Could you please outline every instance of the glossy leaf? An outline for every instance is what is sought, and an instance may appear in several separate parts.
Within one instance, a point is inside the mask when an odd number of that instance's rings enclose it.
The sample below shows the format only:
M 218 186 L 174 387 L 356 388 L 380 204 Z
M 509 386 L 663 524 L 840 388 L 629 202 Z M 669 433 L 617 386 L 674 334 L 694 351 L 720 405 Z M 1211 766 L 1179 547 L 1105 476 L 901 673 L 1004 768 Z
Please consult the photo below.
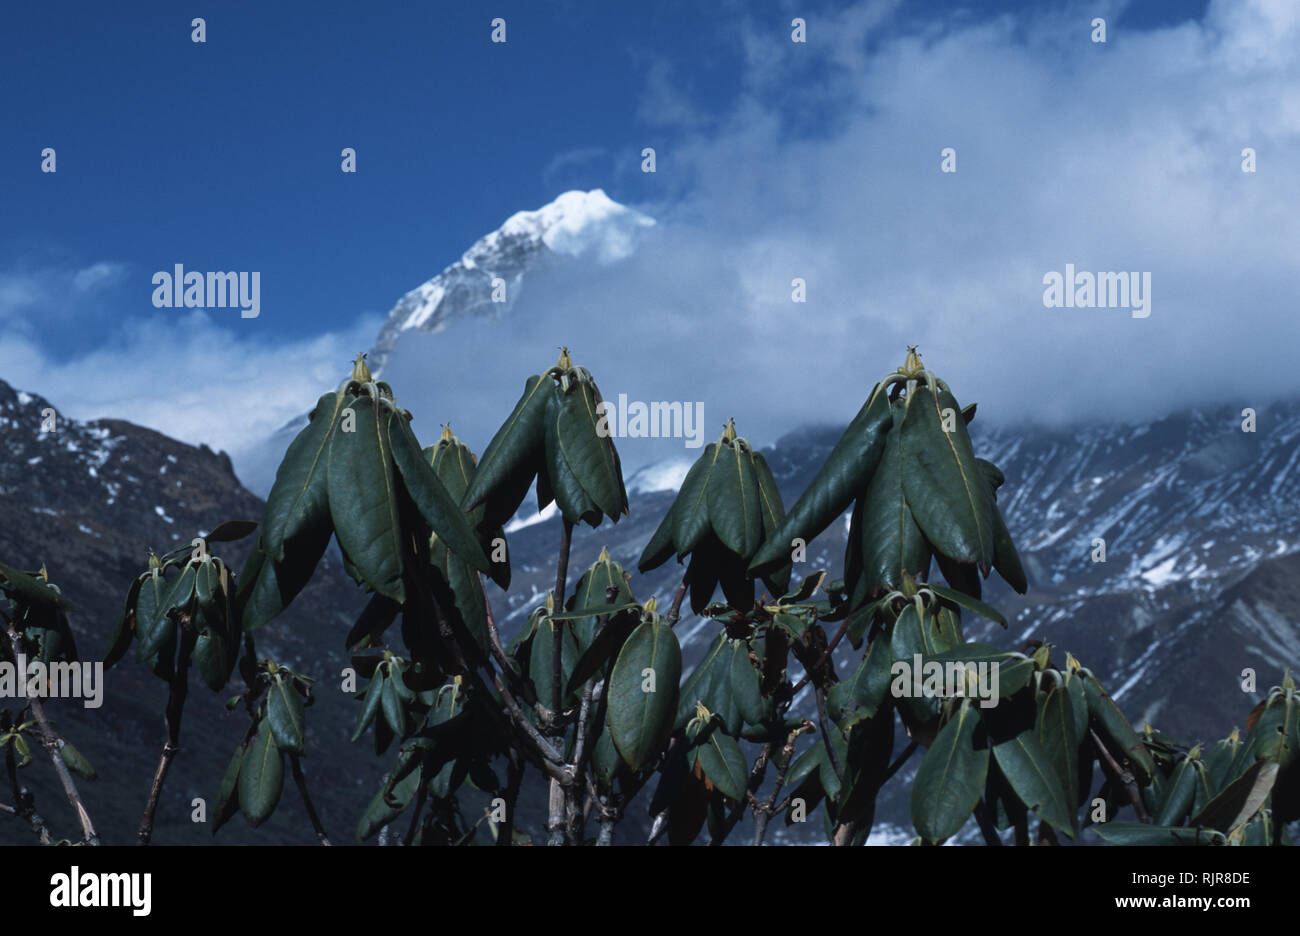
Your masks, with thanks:
M 251 827 L 257 828 L 272 814 L 281 796 L 284 778 L 282 756 L 275 742 L 269 726 L 263 721 L 245 753 L 239 770 L 238 789 L 240 807 Z
M 481 571 L 489 571 L 490 564 L 474 531 L 459 504 L 446 489 L 432 467 L 425 459 L 422 451 L 405 417 L 395 413 L 387 420 L 389 441 L 394 461 L 408 492 L 423 518 L 436 535 L 458 558 Z
M 747 784 L 747 766 L 738 741 L 715 727 L 696 749 L 697 762 L 706 777 L 714 787 L 733 800 L 743 800 Z
M 291 679 L 278 675 L 273 680 L 268 691 L 267 720 L 278 748 L 289 753 L 302 754 L 304 749 L 305 727 L 305 712 L 302 696 L 294 687 Z
M 1039 742 L 1034 732 L 1026 731 L 993 747 L 994 755 L 1004 776 L 1021 801 L 1029 808 L 1037 811 L 1042 820 L 1073 839 L 1076 834 L 1077 817 L 1074 800 L 1068 800 L 1064 786 L 1048 753 Z
M 911 809 L 913 823 L 918 833 L 928 842 L 941 842 L 955 835 L 966 822 L 982 794 L 987 776 L 989 756 L 988 747 L 976 740 L 979 718 L 970 700 L 964 700 L 939 732 L 918 768 L 913 782 Z
M 366 586 L 398 602 L 404 602 L 403 551 L 396 482 L 385 424 L 394 415 L 389 411 L 377 412 L 373 399 L 366 395 L 349 403 L 355 422 L 355 432 L 344 432 L 346 413 L 341 419 L 339 430 L 330 435 L 327 480 L 330 511 L 336 537 Z
M 788 561 L 792 541 L 797 538 L 809 543 L 845 510 L 851 502 L 863 492 L 879 461 L 892 420 L 887 394 L 878 386 L 849 425 L 808 487 L 786 515 L 779 529 L 772 534 L 750 563 L 750 571 L 759 575 Z
M 707 503 L 710 524 L 721 543 L 740 558 L 748 560 L 757 549 L 762 539 L 761 499 L 750 456 L 737 440 L 719 443 L 719 457 L 707 488 Z
M 620 461 L 611 436 L 600 432 L 599 427 L 603 417 L 596 411 L 601 401 L 595 381 L 579 379 L 568 392 L 560 394 L 556 426 L 560 450 L 566 464 L 587 495 L 603 513 L 616 522 L 620 515 L 627 513 L 627 498 L 622 477 Z
M 951 419 L 951 431 L 945 431 L 944 410 L 959 411 L 956 402 L 947 391 L 935 392 L 921 385 L 907 401 L 899 436 L 905 497 L 919 526 L 931 544 L 950 559 L 977 564 L 986 574 L 993 562 L 993 541 L 992 498 L 987 484 L 975 460 L 964 421 Z
M 284 561 L 287 545 L 301 536 L 315 543 L 331 526 L 327 487 L 328 447 L 341 410 L 356 399 L 345 394 L 330 392 L 320 397 L 308 425 L 294 438 L 277 470 L 275 481 L 268 496 L 263 516 L 262 545 L 269 556 L 280 561 Z
M 861 584 L 859 601 L 875 595 L 882 587 L 901 587 L 904 572 L 916 578 L 928 570 L 930 562 L 930 547 L 915 520 L 904 496 L 901 453 L 898 429 L 888 431 L 880 460 L 860 502 L 857 553 L 865 579 Z M 857 584 L 845 581 L 852 589 Z
M 548 376 L 535 375 L 527 379 L 523 394 L 506 420 L 483 452 L 472 480 L 463 498 L 463 507 L 471 510 L 484 503 L 495 491 L 516 488 L 519 476 L 525 475 L 520 503 L 534 472 L 532 467 L 544 444 L 544 420 L 548 401 L 552 395 L 554 383 Z M 500 511 L 507 520 L 519 506 L 517 502 Z
M 679 558 L 693 552 L 700 542 L 711 530 L 708 509 L 708 486 L 715 470 L 721 473 L 722 446 L 715 441 L 706 446 L 699 459 L 693 464 L 681 486 L 673 510 L 673 540 Z
M 658 756 L 662 745 L 672 727 L 677 702 L 676 697 L 681 670 L 681 654 L 676 635 L 663 622 L 652 620 L 638 625 L 624 644 L 612 670 L 608 692 L 608 723 L 613 743 L 626 763 L 635 771 L 647 766 Z M 647 682 L 652 675 L 653 685 Z

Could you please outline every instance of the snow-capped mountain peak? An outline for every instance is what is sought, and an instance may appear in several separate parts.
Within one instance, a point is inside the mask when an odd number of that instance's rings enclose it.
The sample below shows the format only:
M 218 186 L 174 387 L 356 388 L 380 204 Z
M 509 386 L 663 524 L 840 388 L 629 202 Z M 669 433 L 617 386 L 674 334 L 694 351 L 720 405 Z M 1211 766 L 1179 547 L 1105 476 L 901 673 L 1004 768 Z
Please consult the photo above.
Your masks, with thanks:
M 370 355 L 371 371 L 378 374 L 389 360 L 402 332 L 413 330 L 434 334 L 458 318 L 474 316 L 494 317 L 510 308 L 519 295 L 526 273 L 540 268 L 556 257 L 579 258 L 606 265 L 625 258 L 634 251 L 641 235 L 656 224 L 652 218 L 611 200 L 602 189 L 586 192 L 569 190 L 539 209 L 514 213 L 496 230 L 482 237 L 455 262 L 434 277 L 404 295 L 391 310 Z

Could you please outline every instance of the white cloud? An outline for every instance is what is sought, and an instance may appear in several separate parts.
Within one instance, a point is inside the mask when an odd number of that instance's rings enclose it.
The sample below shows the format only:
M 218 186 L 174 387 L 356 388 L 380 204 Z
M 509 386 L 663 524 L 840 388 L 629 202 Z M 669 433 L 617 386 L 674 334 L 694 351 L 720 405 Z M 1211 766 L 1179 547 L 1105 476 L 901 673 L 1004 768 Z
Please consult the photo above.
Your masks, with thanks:
M 238 320 L 234 326 L 219 325 L 205 310 L 151 310 L 149 315 L 124 318 L 111 339 L 89 351 L 64 358 L 54 355 L 34 326 L 43 316 L 35 314 L 73 289 L 81 293 L 86 308 L 95 309 L 94 293 L 116 277 L 117 265 L 100 262 L 80 270 L 43 270 L 22 274 L 0 274 L 0 323 L 8 335 L 0 347 L 0 376 L 13 386 L 45 395 L 65 416 L 76 419 L 120 418 L 158 430 L 183 441 L 229 452 L 236 464 L 257 453 L 262 440 L 282 424 L 310 409 L 324 389 L 338 384 L 350 372 L 349 360 L 371 344 L 381 321 L 376 315 L 363 316 L 351 329 L 290 341 L 269 337 L 267 319 Z
M 1253 406 L 1300 390 L 1294 364 L 1300 326 L 1291 312 L 1300 282 L 1300 177 L 1287 168 L 1300 143 L 1300 6 L 1254 1 L 1213 4 L 1204 21 L 1137 33 L 1111 27 L 1107 46 L 1092 44 L 1077 5 L 1020 18 L 970 15 L 900 27 L 887 4 L 868 4 L 821 16 L 809 11 L 809 47 L 791 51 L 788 29 L 750 22 L 739 31 L 752 68 L 734 105 L 703 128 L 687 118 L 656 181 L 667 193 L 659 203 L 637 206 L 661 222 L 630 259 L 607 268 L 561 267 L 529 278 L 506 323 L 468 321 L 410 343 L 385 372 L 429 428 L 446 419 L 480 452 L 521 391 L 523 376 L 548 367 L 562 342 L 595 374 L 605 397 L 703 402 L 709 439 L 734 415 L 740 432 L 761 446 L 809 420 L 846 421 L 913 342 L 963 402 L 978 401 L 985 420 L 1138 420 L 1181 406 L 1245 398 Z M 1044 308 L 1043 275 L 1071 263 L 1079 270 L 1151 272 L 1152 316 L 1135 320 L 1126 309 Z M 625 470 L 683 453 L 680 440 L 619 440 Z M 958 173 L 940 173 L 940 149 L 957 148 Z M 1260 153 L 1256 175 L 1239 171 L 1245 145 Z M 808 303 L 790 302 L 794 277 L 807 280 Z M 1112 24 L 1122 22 L 1122 4 L 1102 5 Z
M 88 292 L 117 279 L 124 270 L 124 265 L 106 262 L 97 262 L 76 272 L 73 276 L 72 283 L 75 289 L 81 293 Z

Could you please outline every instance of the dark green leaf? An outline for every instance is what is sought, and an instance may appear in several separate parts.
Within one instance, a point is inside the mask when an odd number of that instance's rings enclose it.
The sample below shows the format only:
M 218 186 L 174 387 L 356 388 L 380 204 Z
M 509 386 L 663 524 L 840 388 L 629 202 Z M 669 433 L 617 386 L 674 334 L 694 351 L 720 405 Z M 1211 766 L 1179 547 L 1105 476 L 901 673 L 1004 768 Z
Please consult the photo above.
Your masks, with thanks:
M 544 444 L 544 420 L 548 401 L 553 395 L 554 382 L 548 377 L 537 375 L 527 378 L 523 394 L 510 415 L 497 432 L 485 450 L 462 501 L 464 507 L 471 510 L 486 502 L 494 492 L 509 490 L 511 494 L 518 490 L 519 500 L 496 511 L 503 515 L 495 520 L 488 518 L 493 525 L 510 517 L 517 509 L 533 475 Z M 518 483 L 522 476 L 523 482 L 521 490 Z
M 340 416 L 340 426 L 330 437 L 327 479 L 330 514 L 339 544 L 359 574 L 361 582 L 377 592 L 399 602 L 404 602 L 402 530 L 400 522 L 396 482 L 384 424 L 394 415 L 388 410 L 377 414 L 375 402 L 367 395 L 353 400 L 349 407 L 355 418 L 355 432 L 343 431 L 348 426 L 346 409 Z
M 293 686 L 292 681 L 278 674 L 273 680 L 269 690 L 267 709 L 267 721 L 274 736 L 277 748 L 288 753 L 303 754 L 305 731 L 305 712 L 302 697 Z
M 281 795 L 284 780 L 282 756 L 267 725 L 263 721 L 244 755 L 239 771 L 238 792 L 240 806 L 250 826 L 257 829 L 273 812 Z
M 993 562 L 993 542 L 992 497 L 983 475 L 975 461 L 965 424 L 957 415 L 960 409 L 948 391 L 940 390 L 937 395 L 928 387 L 920 386 L 908 400 L 899 436 L 902 457 L 904 494 L 916 521 L 931 544 L 950 559 L 977 564 L 986 575 Z M 952 409 L 951 431 L 944 431 L 944 410 Z
M 1191 825 L 1203 828 L 1211 828 L 1226 834 L 1232 832 L 1257 813 L 1274 787 L 1279 771 L 1277 762 L 1261 760 L 1257 762 L 1210 801 L 1202 811 L 1191 820 Z
M 292 441 L 280 465 L 263 514 L 262 547 L 268 555 L 279 561 L 285 560 L 286 546 L 300 536 L 315 544 L 323 534 L 327 538 L 331 523 L 327 489 L 327 456 L 330 440 L 342 409 L 355 399 L 332 391 L 320 397 L 309 423 Z
M 886 586 L 900 587 L 905 573 L 917 578 L 929 569 L 930 548 L 914 518 L 903 493 L 902 461 L 898 429 L 888 431 L 880 460 L 855 513 L 860 524 L 857 549 L 864 581 L 860 584 L 846 581 L 846 585 L 856 592 L 858 604 Z
M 722 446 L 715 442 L 706 446 L 699 459 L 693 464 L 681 486 L 673 508 L 673 541 L 679 558 L 691 553 L 710 530 L 708 507 L 708 486 L 714 471 L 719 469 Z
M 655 759 L 672 726 L 681 667 L 681 654 L 675 634 L 663 622 L 652 620 L 638 625 L 624 644 L 614 665 L 609 683 L 607 719 L 612 740 L 626 763 L 635 771 L 645 767 Z
M 770 535 L 749 566 L 751 572 L 759 574 L 783 564 L 789 559 L 792 541 L 798 538 L 808 544 L 846 509 L 850 503 L 864 491 L 884 448 L 886 435 L 892 421 L 888 396 L 878 384 L 872 394 L 849 425 L 808 487 L 786 515 L 779 529 Z
M 1162 827 L 1140 822 L 1120 822 L 1110 821 L 1093 826 L 1099 836 L 1111 845 L 1157 846 L 1180 845 L 1184 846 L 1226 844 L 1222 835 L 1209 831 L 1183 827 Z
M 616 522 L 620 515 L 627 513 L 627 499 L 622 477 L 620 461 L 611 436 L 600 432 L 599 425 L 604 418 L 596 411 L 602 399 L 594 381 L 581 379 L 565 393 L 561 393 L 556 424 L 559 447 L 566 464 L 586 494 L 602 512 Z
M 400 472 L 408 492 L 425 521 L 441 541 L 459 558 L 475 568 L 487 572 L 490 568 L 490 564 L 466 515 L 457 502 L 444 486 L 432 467 L 426 460 L 406 418 L 398 414 L 388 419 L 388 433 L 394 464 Z
M 999 767 L 1017 796 L 1028 807 L 1037 811 L 1042 820 L 1072 838 L 1076 836 L 1077 815 L 1074 800 L 1069 800 L 1055 766 L 1033 732 L 1027 731 L 992 747 Z
M 696 750 L 696 757 L 703 772 L 714 787 L 733 800 L 743 800 L 747 784 L 747 769 L 744 756 L 738 743 L 734 738 L 715 728 L 710 732 Z
M 970 700 L 965 700 L 939 732 L 918 768 L 913 784 L 911 811 L 913 823 L 918 833 L 928 842 L 941 842 L 956 834 L 965 823 L 981 796 L 987 775 L 989 756 L 987 747 L 975 739 L 979 718 Z
M 718 462 L 713 471 L 707 489 L 707 502 L 710 524 L 721 543 L 732 553 L 747 561 L 760 544 L 763 534 L 760 496 L 751 458 L 747 450 L 742 448 L 738 440 L 720 443 Z

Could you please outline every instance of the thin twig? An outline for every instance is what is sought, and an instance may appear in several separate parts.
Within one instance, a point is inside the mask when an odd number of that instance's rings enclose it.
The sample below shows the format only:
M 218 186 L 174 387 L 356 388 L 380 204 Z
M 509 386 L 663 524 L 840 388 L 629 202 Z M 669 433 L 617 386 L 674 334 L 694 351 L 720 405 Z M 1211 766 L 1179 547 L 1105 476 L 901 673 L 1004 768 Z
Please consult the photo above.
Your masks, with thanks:
M 53 840 L 45 821 L 35 810 L 34 797 L 27 788 L 18 782 L 16 758 L 12 744 L 5 747 L 5 763 L 13 798 L 15 802 L 14 813 L 19 818 L 25 819 L 42 845 L 49 845 Z
M 67 798 L 77 816 L 82 829 L 82 841 L 88 845 L 99 845 L 100 841 L 91 819 L 69 770 L 62 757 L 61 751 L 65 741 L 53 731 L 44 713 L 42 703 L 34 696 L 29 698 L 28 704 L 38 725 L 42 745 L 47 753 L 63 788 Z M 10 622 L 8 632 L 16 658 L 23 652 L 21 638 Z
M 1114 777 L 1123 784 L 1133 805 L 1138 818 L 1140 822 L 1147 822 L 1151 821 L 1143 805 L 1140 790 L 1132 773 L 1121 768 L 1100 738 L 1094 729 L 1090 729 L 1091 739 L 1095 747 L 1111 770 Z
M 138 834 L 139 843 L 145 847 L 150 844 L 153 832 L 154 820 L 163 785 L 172 761 L 179 749 L 181 721 L 188 688 L 188 669 L 197 634 L 186 626 L 188 622 L 182 624 L 182 639 L 177 668 L 169 683 L 168 701 L 165 713 L 165 721 L 168 737 L 162 751 Z
M 784 785 L 786 773 L 793 756 L 796 739 L 801 733 L 814 730 L 806 721 L 798 727 L 790 732 L 776 761 L 777 769 L 774 787 L 766 803 L 760 808 L 755 810 L 755 828 L 753 845 L 761 847 L 770 818 L 784 809 L 785 803 L 779 809 L 776 805 L 781 789 Z
M 808 682 L 816 672 L 822 668 L 846 633 L 849 622 L 847 616 L 834 636 L 814 665 L 807 670 L 804 675 L 794 686 L 790 692 L 792 697 L 798 693 Z
M 687 592 L 688 584 L 687 573 L 684 573 L 666 617 L 666 624 L 670 629 L 674 628 L 679 619 L 681 605 Z
M 318 840 L 323 847 L 331 845 L 308 791 L 305 778 L 298 754 L 290 754 L 290 758 L 293 777 Z
M 814 687 L 819 719 L 819 724 L 828 759 L 837 778 L 843 781 L 843 774 L 836 755 L 829 731 L 824 689 L 819 682 Z

